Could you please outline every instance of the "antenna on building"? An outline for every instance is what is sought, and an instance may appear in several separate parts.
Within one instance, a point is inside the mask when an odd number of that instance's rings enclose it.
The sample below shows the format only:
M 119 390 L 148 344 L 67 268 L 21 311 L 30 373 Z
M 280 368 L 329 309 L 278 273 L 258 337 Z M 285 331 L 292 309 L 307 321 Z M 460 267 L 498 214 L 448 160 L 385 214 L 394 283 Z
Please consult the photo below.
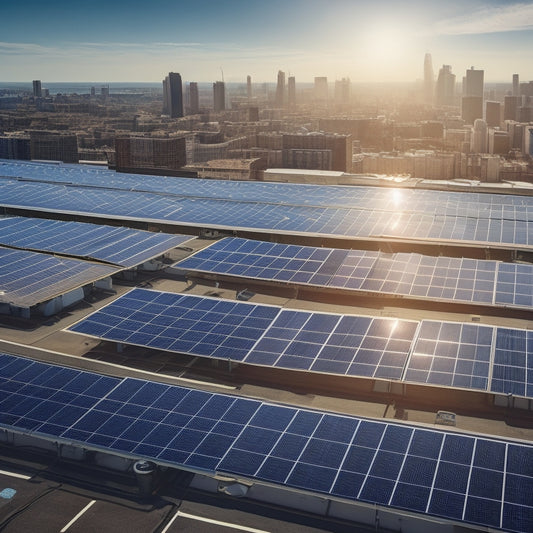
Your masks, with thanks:
M 220 67 L 222 79 L 221 81 L 224 82 L 224 76 L 222 67 Z

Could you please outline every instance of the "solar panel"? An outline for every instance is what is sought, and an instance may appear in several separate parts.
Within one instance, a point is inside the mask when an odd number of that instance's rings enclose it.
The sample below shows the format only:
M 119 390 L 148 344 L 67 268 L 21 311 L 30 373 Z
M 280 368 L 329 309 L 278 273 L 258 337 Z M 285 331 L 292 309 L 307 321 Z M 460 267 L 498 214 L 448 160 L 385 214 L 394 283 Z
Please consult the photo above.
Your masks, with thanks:
M 227 238 L 216 242 L 174 265 L 181 270 L 207 272 L 217 274 L 283 282 L 407 296 L 414 298 L 493 305 L 517 306 L 529 308 L 533 305 L 533 296 L 530 289 L 533 282 L 533 267 L 529 265 L 463 258 L 437 257 L 403 253 L 387 254 L 380 252 L 350 250 L 350 251 L 252 241 L 238 238 Z
M 425 320 L 421 322 L 388 318 L 333 314 L 281 308 L 277 306 L 228 301 L 189 295 L 169 293 L 136 288 L 67 329 L 73 332 L 107 340 L 198 356 L 236 361 L 249 364 L 328 374 L 399 380 L 427 384 L 533 397 L 533 384 L 528 376 L 532 373 L 530 353 L 533 346 L 533 340 L 525 330 L 498 328 L 484 325 Z
M 247 363 L 335 374 L 392 379 L 400 379 L 416 328 L 418 323 L 391 319 L 335 315 L 283 309 L 270 327 L 244 360 Z
M 493 328 L 489 326 L 423 320 L 403 377 L 407 381 L 482 390 L 488 390 L 489 381 Z
M 454 520 L 521 533 L 529 532 L 533 513 L 531 478 L 533 471 L 533 447 L 525 443 L 348 416 L 304 409 L 129 378 L 119 379 L 60 367 L 0 354 L 1 427 L 17 431 L 32 431 L 34 435 L 79 444 L 89 449 L 104 450 L 135 459 L 145 458 L 163 465 L 266 481 L 320 494 L 393 507 Z M 58 401 L 43 398 L 43 393 L 55 395 L 71 393 Z M 95 387 L 101 384 L 101 400 L 93 396 Z M 88 405 L 79 408 L 80 398 L 90 401 Z M 78 392 L 70 393 L 69 385 Z M 19 390 L 27 387 L 24 396 Z
M 217 299 L 139 289 L 134 289 L 114 302 L 70 328 L 71 331 L 116 341 L 159 349 L 236 361 L 243 360 L 248 352 L 279 312 L 279 308 L 273 306 L 224 301 Z
M 533 394 L 533 335 L 531 331 L 499 327 L 497 330 L 494 355 L 494 360 L 491 384 L 491 391 L 529 397 Z
M 7 249 L 0 246 L 0 302 L 20 307 L 29 307 L 46 301 L 93 282 L 116 274 L 120 269 L 114 266 L 92 263 L 75 259 L 70 259 L 27 251 Z
M 356 207 L 368 210 L 368 206 L 375 206 L 378 210 L 395 213 L 387 227 L 393 231 L 398 229 L 400 220 L 404 220 L 398 212 L 425 213 L 432 217 L 461 217 L 461 225 L 470 236 L 477 230 L 486 234 L 490 233 L 490 219 L 527 222 L 533 219 L 533 202 L 526 196 L 503 195 L 467 192 L 456 192 L 414 189 L 401 189 L 359 186 L 322 185 L 197 179 L 118 173 L 105 168 L 68 164 L 53 164 L 23 161 L 3 160 L 0 164 L 0 175 L 52 182 L 144 192 L 156 192 L 183 197 L 228 199 L 236 201 L 247 201 L 259 199 L 264 203 L 332 207 Z M 416 218 L 409 218 L 411 226 L 417 226 Z M 479 223 L 480 229 L 475 228 Z
M 531 288 L 533 285 L 533 269 L 530 264 L 510 263 L 499 263 L 498 270 L 495 294 L 495 302 L 501 304 L 509 306 L 518 306 L 528 308 L 533 307 L 533 292 Z
M 381 195 L 395 193 L 371 188 L 336 188 L 333 196 L 338 197 L 341 192 L 349 196 L 357 189 L 361 197 L 346 206 L 329 201 L 307 204 L 302 199 L 306 193 L 294 185 L 290 194 L 278 184 L 270 188 L 270 184 L 255 184 L 249 190 L 247 182 L 235 200 L 220 192 L 220 183 L 191 183 L 195 187 L 213 187 L 217 190 L 212 194 L 188 196 L 131 190 L 68 185 L 47 182 L 27 181 L 5 178 L 0 181 L 0 196 L 3 206 L 50 212 L 58 212 L 119 219 L 233 230 L 242 229 L 255 231 L 356 238 L 394 238 L 433 241 L 449 240 L 485 246 L 489 243 L 526 246 L 533 246 L 533 230 L 528 222 L 532 208 L 528 205 L 529 199 L 512 197 L 503 199 L 509 203 L 509 213 L 514 219 L 502 218 L 502 208 L 493 208 L 491 202 L 498 203 L 499 197 L 487 200 L 483 195 L 475 195 L 477 200 L 462 198 L 464 210 L 450 209 L 451 214 L 446 213 L 446 201 L 440 208 L 436 200 L 455 193 L 441 193 L 424 202 L 425 194 L 438 191 L 409 191 L 411 205 L 417 204 L 417 209 L 399 211 L 387 197 L 380 205 Z M 481 224 L 471 227 L 464 213 L 469 211 L 479 212 L 480 217 L 486 217 L 486 209 L 493 218 L 484 218 L 489 230 Z M 273 197 L 278 189 L 286 193 L 286 203 L 275 197 L 272 202 L 265 201 L 269 196 Z M 444 210 L 442 216 L 435 213 Z
M 122 227 L 116 227 L 75 222 L 17 217 L 0 218 L 0 245 L 30 250 L 43 251 L 99 260 L 129 268 L 150 260 L 191 239 L 190 236 L 148 232 Z

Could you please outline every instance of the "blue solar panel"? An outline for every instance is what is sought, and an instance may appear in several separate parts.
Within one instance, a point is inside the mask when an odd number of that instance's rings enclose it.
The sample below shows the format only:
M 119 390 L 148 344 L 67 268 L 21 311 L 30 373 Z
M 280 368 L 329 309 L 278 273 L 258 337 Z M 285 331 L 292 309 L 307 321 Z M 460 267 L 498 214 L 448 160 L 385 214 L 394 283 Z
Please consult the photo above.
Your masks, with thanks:
M 506 328 L 497 328 L 492 378 L 491 383 L 491 391 L 522 396 L 530 396 L 533 392 L 533 359 L 531 355 L 533 351 L 533 336 L 530 331 Z
M 533 448 L 528 445 L 497 439 L 426 429 L 382 421 L 374 421 L 307 410 L 129 378 L 119 379 L 53 366 L 3 354 L 0 358 L 2 372 L 0 409 L 3 427 L 22 431 L 33 430 L 38 435 L 80 444 L 91 449 L 104 449 L 133 458 L 143 457 L 162 464 L 232 475 L 242 475 L 309 491 L 389 506 L 522 533 L 529 531 L 532 503 Z M 72 403 L 45 401 L 36 393 L 55 376 L 63 376 L 61 392 L 68 384 L 85 385 L 85 391 L 73 394 L 85 396 L 93 385 L 105 381 L 108 386 L 101 399 L 93 398 L 90 406 L 81 408 Z M 10 382 L 22 384 L 39 383 L 33 392 L 23 396 L 5 386 Z M 41 380 L 34 369 L 49 377 Z
M 46 301 L 80 287 L 117 273 L 119 269 L 113 266 L 91 263 L 75 259 L 69 259 L 33 252 L 8 249 L 0 247 L 0 302 L 22 307 L 29 307 Z
M 265 243 L 248 244 L 254 242 L 238 238 L 225 238 L 174 265 L 183 271 L 194 271 L 303 284 L 401 295 L 418 298 L 440 299 L 456 302 L 469 302 L 487 305 L 500 305 L 526 307 L 533 305 L 530 287 L 533 282 L 533 266 L 521 264 L 517 265 L 485 260 L 423 256 L 418 254 L 386 254 L 378 252 L 350 250 L 351 251 Z M 311 258 L 297 263 L 280 256 L 307 256 Z M 321 252 L 321 257 L 313 259 L 315 252 Z M 521 273 L 520 277 L 515 273 L 518 268 Z M 498 283 L 495 282 L 498 269 Z
M 467 241 L 485 245 L 489 242 L 528 246 L 533 245 L 533 235 L 528 222 L 532 217 L 531 199 L 518 196 L 412 190 L 397 191 L 370 187 L 317 187 L 303 185 L 241 182 L 237 183 L 180 179 L 166 180 L 146 180 L 127 178 L 123 182 L 115 175 L 107 182 L 101 176 L 83 188 L 83 194 L 79 194 L 80 186 L 32 180 L 25 181 L 6 178 L 0 181 L 0 196 L 4 206 L 49 211 L 58 211 L 102 217 L 164 222 L 183 225 L 217 228 L 244 228 L 258 231 L 372 238 L 385 237 Z M 85 179 L 74 170 L 68 173 L 68 179 L 57 177 L 58 181 L 80 183 Z M 28 175 L 41 172 L 38 166 L 30 166 Z M 4 166 L 5 173 L 10 174 L 8 166 Z M 246 202 L 247 209 L 242 209 L 242 202 Z M 403 201 L 398 204 L 399 193 Z M 62 170 L 56 167 L 57 175 Z
M 429 321 L 422 321 L 412 353 L 407 364 L 404 379 L 409 381 L 439 385 L 487 390 L 489 377 L 493 327 L 469 324 Z

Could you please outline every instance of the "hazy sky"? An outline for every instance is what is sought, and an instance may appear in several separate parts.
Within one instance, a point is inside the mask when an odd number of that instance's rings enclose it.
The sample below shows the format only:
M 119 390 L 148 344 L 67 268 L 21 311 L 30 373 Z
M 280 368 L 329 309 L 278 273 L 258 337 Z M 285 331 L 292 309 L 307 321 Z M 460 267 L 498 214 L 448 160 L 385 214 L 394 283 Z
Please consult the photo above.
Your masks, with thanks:
M 75 81 L 159 81 L 170 71 L 181 72 L 183 80 L 205 82 L 220 80 L 222 68 L 225 81 L 244 81 L 248 73 L 255 82 L 274 81 L 280 69 L 302 81 L 312 81 L 315 76 L 326 76 L 331 80 L 349 77 L 354 82 L 412 81 L 422 78 L 424 53 L 431 52 L 435 75 L 442 64 L 450 64 L 459 81 L 470 65 L 485 70 L 485 81 L 511 81 L 512 73 L 519 73 L 521 81 L 533 80 L 533 2 L 477 0 L 417 1 L 379 0 L 70 0 L 0 0 L 0 80 L 5 81 Z

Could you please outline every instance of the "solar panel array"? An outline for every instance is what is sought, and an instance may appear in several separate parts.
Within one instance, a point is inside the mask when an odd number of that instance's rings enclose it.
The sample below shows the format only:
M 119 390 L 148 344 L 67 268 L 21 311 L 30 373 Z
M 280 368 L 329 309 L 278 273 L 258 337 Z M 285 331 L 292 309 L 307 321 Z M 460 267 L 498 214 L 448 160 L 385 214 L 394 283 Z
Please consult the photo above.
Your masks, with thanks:
M 190 236 L 148 232 L 122 227 L 43 219 L 16 217 L 0 218 L 0 245 L 30 250 L 43 251 L 99 260 L 129 268 L 145 262 L 157 256 L 161 255 L 191 239 Z
M 182 270 L 214 273 L 224 275 L 351 290 L 374 292 L 435 300 L 461 301 L 475 304 L 512 306 L 528 308 L 533 307 L 533 265 L 505 263 L 494 261 L 463 258 L 437 257 L 403 253 L 389 254 L 374 251 L 344 250 L 262 242 L 236 238 L 224 238 L 176 264 Z
M 117 267 L 74 259 L 70 259 L 28 251 L 7 249 L 0 246 L 0 302 L 20 307 L 29 307 L 48 300 L 90 283 L 113 275 L 121 270 Z
M 191 180 L 175 178 L 175 193 L 167 190 L 142 191 L 110 187 L 103 179 L 100 185 L 85 186 L 5 178 L 0 180 L 0 202 L 5 207 L 52 212 L 60 212 L 128 220 L 137 220 L 220 229 L 243 230 L 365 239 L 390 238 L 431 241 L 449 240 L 486 246 L 490 244 L 533 247 L 533 231 L 532 226 L 533 198 L 501 195 L 479 195 L 412 190 L 400 192 L 404 197 L 401 202 L 397 202 L 398 191 L 367 187 L 323 187 L 280 184 Z
M 507 330 L 484 325 L 434 321 L 413 321 L 286 309 L 274 306 L 163 292 L 136 288 L 67 329 L 73 332 L 112 341 L 191 355 L 224 359 L 256 365 L 330 374 L 400 380 L 416 383 L 460 387 L 477 390 L 533 396 L 533 341 L 526 342 L 525 330 Z M 507 367 L 508 350 L 497 348 L 514 334 L 525 341 L 516 345 L 512 378 L 500 375 Z
M 354 207 L 367 209 L 370 204 L 379 210 L 398 213 L 405 212 L 417 212 L 434 216 L 469 217 L 464 223 L 469 225 L 470 232 L 474 229 L 472 218 L 487 219 L 515 219 L 521 221 L 531 221 L 533 217 L 533 203 L 530 197 L 523 196 L 465 192 L 454 192 L 404 188 L 400 189 L 377 187 L 300 184 L 246 181 L 198 179 L 119 173 L 106 168 L 69 164 L 53 164 L 23 161 L 0 160 L 0 176 L 39 180 L 51 183 L 64 183 L 89 187 L 145 192 L 155 192 L 184 197 L 221 199 L 291 205 L 333 207 Z M 398 219 L 394 219 L 390 227 L 395 226 Z
M 533 526 L 533 447 L 525 443 L 349 416 L 338 415 L 128 378 L 118 379 L 0 354 L 1 427 L 120 454 L 134 459 L 145 458 L 164 465 L 184 467 L 190 470 L 241 476 L 344 499 L 382 505 L 518 533 L 530 532 Z

